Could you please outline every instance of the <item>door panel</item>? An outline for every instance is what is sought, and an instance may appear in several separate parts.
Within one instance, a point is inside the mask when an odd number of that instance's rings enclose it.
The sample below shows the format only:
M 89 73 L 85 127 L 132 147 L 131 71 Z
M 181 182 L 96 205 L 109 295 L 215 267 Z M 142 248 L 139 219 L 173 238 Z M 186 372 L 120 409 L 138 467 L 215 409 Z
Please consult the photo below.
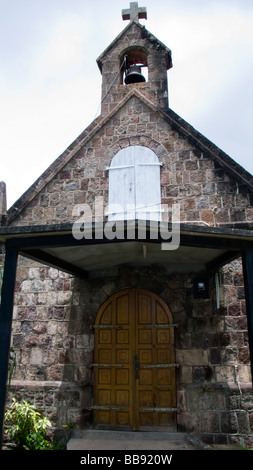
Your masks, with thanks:
M 95 327 L 94 382 L 94 425 L 99 428 L 127 429 L 140 430 L 157 429 L 176 430 L 176 401 L 175 378 L 174 333 L 171 314 L 168 308 L 161 299 L 151 292 L 138 289 L 127 289 L 112 296 L 101 308 L 98 314 Z

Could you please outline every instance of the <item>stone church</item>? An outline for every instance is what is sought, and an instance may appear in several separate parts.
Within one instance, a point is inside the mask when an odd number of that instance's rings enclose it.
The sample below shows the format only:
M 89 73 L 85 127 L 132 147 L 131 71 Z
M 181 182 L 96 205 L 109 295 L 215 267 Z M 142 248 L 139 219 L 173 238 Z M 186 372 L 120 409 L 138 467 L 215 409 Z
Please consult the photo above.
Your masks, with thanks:
M 102 76 L 101 113 L 52 164 L 10 209 L 6 212 L 5 183 L 0 183 L 0 238 L 4 268 L 0 317 L 1 356 L 0 395 L 0 416 L 10 398 L 26 399 L 51 419 L 56 430 L 69 423 L 80 429 L 187 432 L 199 436 L 205 443 L 236 443 L 253 446 L 253 404 L 251 368 L 253 350 L 253 177 L 237 163 L 169 108 L 167 75 L 172 65 L 171 50 L 139 23 L 139 18 L 147 18 L 146 10 L 133 1 L 122 13 L 127 25 L 98 58 L 97 63 Z M 16 364 L 10 393 L 7 388 L 9 347 L 15 352 Z

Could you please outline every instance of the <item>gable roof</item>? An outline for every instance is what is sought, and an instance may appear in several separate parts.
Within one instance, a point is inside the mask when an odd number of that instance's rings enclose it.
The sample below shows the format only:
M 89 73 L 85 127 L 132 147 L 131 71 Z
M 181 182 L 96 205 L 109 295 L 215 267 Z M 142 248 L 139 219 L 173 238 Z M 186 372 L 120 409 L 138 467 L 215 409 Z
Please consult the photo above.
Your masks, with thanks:
M 166 53 L 166 57 L 167 67 L 169 70 L 172 66 L 172 63 L 171 50 L 166 46 L 151 33 L 146 29 L 144 25 L 141 25 L 141 24 L 134 21 L 131 21 L 121 32 L 110 44 L 98 58 L 97 61 L 98 66 L 102 74 L 102 66 L 103 60 L 111 49 L 115 47 L 118 42 L 128 31 L 130 29 L 135 25 L 140 29 L 141 34 L 142 38 L 146 38 L 151 42 L 156 45 L 157 48 L 161 48 L 162 50 L 163 48 Z
M 206 137 L 198 131 L 186 121 L 176 114 L 171 108 L 167 112 L 161 111 L 161 112 L 173 128 L 173 127 L 190 142 L 197 147 L 218 164 L 230 175 L 242 184 L 246 185 L 251 193 L 253 190 L 253 175 L 246 170 L 238 163 Z
M 237 181 L 246 186 L 249 191 L 253 193 L 253 176 L 224 152 L 173 111 L 170 108 L 166 111 L 160 109 L 144 96 L 136 88 L 132 88 L 129 92 L 114 108 L 106 117 L 101 115 L 90 124 L 77 138 L 41 175 L 15 203 L 8 210 L 2 221 L 2 225 L 8 225 L 12 223 L 32 200 L 49 184 L 64 167 L 91 138 L 134 96 L 136 97 L 153 111 L 157 113 L 170 124 L 172 128 L 196 147 L 200 149 L 208 157 L 213 160 L 218 164 L 231 176 Z

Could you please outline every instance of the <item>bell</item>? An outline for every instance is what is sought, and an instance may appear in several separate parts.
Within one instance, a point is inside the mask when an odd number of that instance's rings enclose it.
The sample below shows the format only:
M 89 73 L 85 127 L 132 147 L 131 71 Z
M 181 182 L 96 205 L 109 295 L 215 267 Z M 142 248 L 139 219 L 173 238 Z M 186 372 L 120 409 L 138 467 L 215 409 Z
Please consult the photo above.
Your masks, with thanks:
M 129 84 L 136 83 L 145 82 L 145 78 L 141 73 L 141 67 L 136 65 L 131 65 L 126 71 L 125 84 Z

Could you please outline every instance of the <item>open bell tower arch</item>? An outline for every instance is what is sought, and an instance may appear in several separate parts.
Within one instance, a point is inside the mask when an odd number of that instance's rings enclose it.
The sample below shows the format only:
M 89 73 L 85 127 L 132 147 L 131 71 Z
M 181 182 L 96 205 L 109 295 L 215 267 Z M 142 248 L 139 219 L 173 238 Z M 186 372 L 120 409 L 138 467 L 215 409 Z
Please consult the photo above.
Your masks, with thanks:
M 131 2 L 129 10 L 123 10 L 122 15 L 123 19 L 129 19 L 130 21 L 126 27 L 97 59 L 97 63 L 102 75 L 101 114 L 106 115 L 135 87 L 140 90 L 142 94 L 160 108 L 164 110 L 168 110 L 168 83 L 167 72 L 172 66 L 171 50 L 168 48 L 147 30 L 144 25 L 139 23 L 139 18 L 147 18 L 146 8 L 138 8 L 138 2 Z M 135 67 L 139 67 L 137 74 L 143 76 L 145 75 L 145 80 L 126 81 L 125 76 L 131 71 L 131 67 Z M 139 10 L 139 16 L 136 14 Z

